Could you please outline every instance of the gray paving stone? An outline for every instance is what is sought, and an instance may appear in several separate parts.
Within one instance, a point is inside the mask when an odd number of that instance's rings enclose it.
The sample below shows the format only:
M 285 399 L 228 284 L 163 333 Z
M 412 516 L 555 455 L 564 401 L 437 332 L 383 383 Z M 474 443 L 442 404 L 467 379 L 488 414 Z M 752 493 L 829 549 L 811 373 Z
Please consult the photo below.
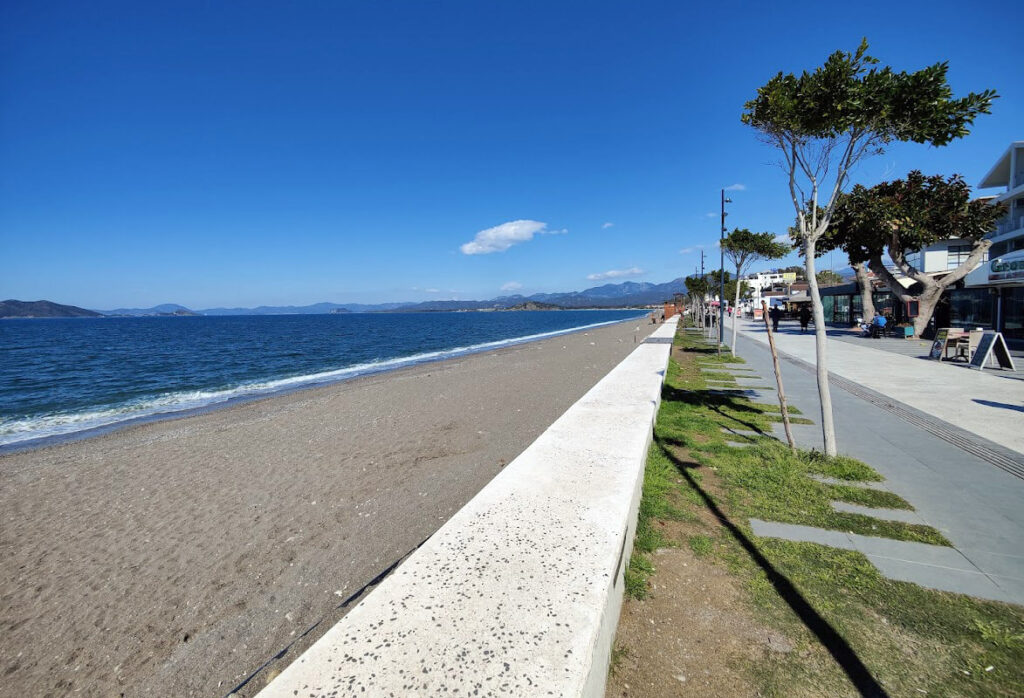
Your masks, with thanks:
M 848 534 L 842 532 L 802 525 L 764 521 L 757 519 L 749 519 L 754 534 L 760 537 L 772 537 L 797 542 L 810 542 L 848 550 L 855 550 L 854 545 Z
M 735 448 L 745 448 L 749 447 L 753 445 L 753 441 L 743 442 L 729 441 L 727 440 L 724 445 Z
M 955 548 L 909 541 L 902 541 L 872 536 L 850 533 L 849 537 L 856 550 L 865 554 L 930 565 L 938 567 L 976 572 L 982 572 L 959 551 Z
M 867 555 L 868 559 L 875 565 L 884 576 L 897 581 L 910 582 L 926 588 L 968 595 L 973 597 L 1005 602 L 1013 602 L 1013 596 L 983 573 L 942 567 L 873 555 Z
M 915 511 L 881 508 L 874 508 L 842 501 L 831 501 L 832 508 L 836 511 L 863 515 L 879 519 L 913 524 L 928 525 L 926 521 Z
M 856 481 L 844 480 L 816 474 L 812 474 L 808 476 L 814 480 L 827 485 L 835 485 L 855 487 L 887 491 L 886 482 L 866 481 Z
M 991 575 L 1003 577 L 1012 578 L 1024 583 L 1024 556 L 1013 556 L 976 550 L 964 552 L 965 556 L 976 566 Z
M 993 582 L 1009 596 L 1012 602 L 1020 605 L 1024 605 L 1024 580 L 1009 577 L 994 575 L 989 575 Z

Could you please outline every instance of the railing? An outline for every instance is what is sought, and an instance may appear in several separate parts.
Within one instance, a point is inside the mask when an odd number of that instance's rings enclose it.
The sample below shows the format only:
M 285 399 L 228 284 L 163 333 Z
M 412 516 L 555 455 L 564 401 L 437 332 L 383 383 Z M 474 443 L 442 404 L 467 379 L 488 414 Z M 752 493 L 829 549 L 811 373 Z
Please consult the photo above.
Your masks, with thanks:
M 1019 229 L 1024 228 L 1024 215 L 1019 215 L 1015 217 L 1008 217 L 997 224 L 993 237 L 1008 233 Z

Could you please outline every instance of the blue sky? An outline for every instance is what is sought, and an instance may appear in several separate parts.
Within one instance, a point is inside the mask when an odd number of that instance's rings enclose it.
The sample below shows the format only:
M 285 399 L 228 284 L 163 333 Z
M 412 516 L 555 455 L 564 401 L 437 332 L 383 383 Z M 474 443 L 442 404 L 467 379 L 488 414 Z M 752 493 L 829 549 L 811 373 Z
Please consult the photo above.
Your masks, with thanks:
M 928 173 L 962 173 L 973 186 L 1013 139 L 1024 139 L 1023 46 L 1008 3 L 981 13 L 954 2 L 693 5 L 677 2 L 280 2 L 276 3 L 48 2 L 7 0 L 0 10 L 0 298 L 46 299 L 98 309 L 175 302 L 194 307 L 495 297 L 504 293 L 575 290 L 614 280 L 665 281 L 694 272 L 701 244 L 715 256 L 719 188 L 735 185 L 728 224 L 783 233 L 794 214 L 773 152 L 739 121 L 743 103 L 777 71 L 812 69 L 835 49 L 853 50 L 864 35 L 881 62 L 906 71 L 947 59 L 955 93 L 994 88 L 1002 96 L 969 137 L 943 149 L 903 144 L 859 167 L 854 180 L 869 184 L 918 168 Z

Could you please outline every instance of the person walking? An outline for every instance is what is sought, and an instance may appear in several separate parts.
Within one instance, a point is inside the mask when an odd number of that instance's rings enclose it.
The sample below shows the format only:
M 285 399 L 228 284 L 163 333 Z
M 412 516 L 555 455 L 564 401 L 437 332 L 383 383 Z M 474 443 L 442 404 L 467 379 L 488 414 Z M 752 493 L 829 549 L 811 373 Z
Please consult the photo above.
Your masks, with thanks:
M 808 329 L 811 317 L 811 312 L 805 303 L 799 311 L 799 320 L 801 328 L 801 333 L 805 333 Z
M 769 312 L 769 316 L 772 322 L 772 332 L 778 332 L 779 324 L 782 314 L 780 307 L 776 305 L 771 308 Z

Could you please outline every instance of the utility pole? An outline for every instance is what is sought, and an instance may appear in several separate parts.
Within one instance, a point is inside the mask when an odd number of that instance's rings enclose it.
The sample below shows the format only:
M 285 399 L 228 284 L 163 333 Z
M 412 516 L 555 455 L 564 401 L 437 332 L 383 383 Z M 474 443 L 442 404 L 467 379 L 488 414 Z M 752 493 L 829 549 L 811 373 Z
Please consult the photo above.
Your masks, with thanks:
M 719 311 L 719 333 L 718 354 L 721 355 L 721 346 L 724 341 L 724 277 L 724 237 L 726 229 L 725 222 L 726 215 L 725 208 L 725 203 L 731 203 L 731 199 L 725 198 L 724 187 L 721 191 L 721 218 L 720 241 L 720 288 Z

